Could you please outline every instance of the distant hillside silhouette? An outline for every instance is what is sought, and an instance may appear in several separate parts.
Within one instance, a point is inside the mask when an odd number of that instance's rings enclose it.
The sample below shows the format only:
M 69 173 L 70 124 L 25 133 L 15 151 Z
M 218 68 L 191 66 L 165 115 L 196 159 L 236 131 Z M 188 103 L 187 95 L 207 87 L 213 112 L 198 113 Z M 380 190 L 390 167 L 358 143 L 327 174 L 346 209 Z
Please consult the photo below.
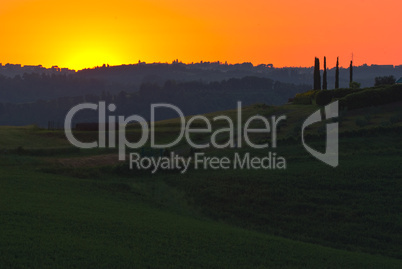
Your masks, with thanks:
M 263 64 L 255 66 L 250 63 L 228 64 L 220 62 L 205 62 L 185 64 L 175 60 L 172 64 L 164 63 L 148 63 L 140 62 L 136 64 L 113 66 L 105 65 L 89 69 L 80 70 L 76 72 L 65 68 L 54 67 L 46 69 L 40 66 L 0 65 L 0 74 L 8 77 L 21 76 L 25 73 L 33 73 L 50 75 L 57 74 L 76 76 L 80 78 L 105 80 L 111 83 L 120 83 L 129 84 L 136 89 L 144 82 L 150 82 L 157 83 L 161 85 L 168 79 L 179 81 L 191 81 L 200 80 L 204 82 L 220 81 L 225 79 L 236 78 L 241 78 L 247 76 L 255 76 L 269 78 L 288 83 L 313 85 L 312 76 L 313 78 L 314 67 L 292 67 L 276 68 L 271 64 Z M 402 65 L 398 66 L 386 65 L 363 65 L 354 67 L 354 80 L 360 83 L 362 87 L 369 87 L 374 85 L 374 77 L 393 75 L 396 79 L 402 76 Z M 339 87 L 349 87 L 349 72 L 347 68 L 340 68 L 340 83 Z M 330 90 L 335 84 L 335 68 L 327 69 L 327 81 Z M 327 59 L 328 65 L 335 64 L 336 59 Z M 345 63 L 344 59 L 340 59 L 340 64 Z
M 239 79 L 235 78 L 207 83 L 199 81 L 179 82 L 172 80 L 165 81 L 161 87 L 158 83 L 146 82 L 141 84 L 138 91 L 131 90 L 131 86 L 120 84 L 113 84 L 99 80 L 79 78 L 72 76 L 48 76 L 26 75 L 22 77 L 9 78 L 1 77 L 0 83 L 2 99 L 7 98 L 8 102 L 0 102 L 0 124 L 7 125 L 18 125 L 35 124 L 46 127 L 50 120 L 56 126 L 61 126 L 67 113 L 73 106 L 85 102 L 97 103 L 103 101 L 116 104 L 117 108 L 113 115 L 128 115 L 138 114 L 149 120 L 150 105 L 154 103 L 168 103 L 178 106 L 185 115 L 190 115 L 234 108 L 239 100 L 245 105 L 259 103 L 263 103 L 275 105 L 286 103 L 288 99 L 298 93 L 309 89 L 310 85 L 297 85 L 275 81 L 265 78 L 250 76 Z M 74 122 L 97 122 L 98 118 L 96 111 L 83 111 L 78 114 Z M 27 98 L 32 98 L 36 95 L 55 97 L 64 93 L 70 95 L 38 100 L 31 102 L 24 102 Z M 157 120 L 170 118 L 179 116 L 174 111 L 166 111 L 162 114 L 157 115 Z M 13 98 L 18 99 L 18 96 L 25 96 L 20 99 L 21 103 L 12 103 Z M 107 90 L 114 89 L 113 93 Z

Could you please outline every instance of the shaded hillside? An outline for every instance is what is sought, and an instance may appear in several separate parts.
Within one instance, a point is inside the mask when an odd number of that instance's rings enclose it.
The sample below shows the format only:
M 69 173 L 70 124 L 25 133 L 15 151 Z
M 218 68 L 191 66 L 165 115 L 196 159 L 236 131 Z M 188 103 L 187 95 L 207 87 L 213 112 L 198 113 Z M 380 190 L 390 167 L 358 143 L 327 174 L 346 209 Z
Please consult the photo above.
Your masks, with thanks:
M 271 149 L 288 160 L 287 170 L 189 170 L 186 174 L 163 172 L 152 174 L 148 171 L 130 170 L 127 163 L 119 163 L 115 151 L 89 150 L 70 151 L 62 130 L 44 130 L 32 127 L 1 127 L 0 148 L 7 149 L 0 154 L 2 171 L 1 180 L 2 215 L 0 249 L 2 253 L 2 264 L 14 267 L 54 265 L 68 267 L 89 266 L 86 261 L 130 267 L 133 261 L 145 267 L 161 267 L 167 262 L 173 266 L 179 262 L 190 267 L 199 265 L 207 267 L 219 263 L 220 267 L 300 268 L 300 264 L 309 268 L 399 268 L 401 264 L 401 175 L 400 170 L 402 144 L 400 137 L 401 123 L 392 119 L 402 111 L 400 103 L 341 111 L 339 119 L 340 135 L 339 167 L 332 168 L 313 158 L 302 146 L 300 136 L 300 124 L 319 107 L 315 105 L 301 105 L 289 104 L 281 106 L 254 105 L 242 108 L 243 122 L 257 114 L 269 118 L 273 115 L 287 115 L 286 123 L 278 132 L 278 148 Z M 202 151 L 207 157 L 231 156 L 235 153 L 249 152 L 254 156 L 266 156 L 268 151 L 245 148 L 207 149 Z M 178 118 L 156 123 L 157 140 L 174 138 L 179 126 Z M 308 144 L 318 149 L 325 140 L 325 131 L 318 122 L 308 130 Z M 228 127 L 221 121 L 213 121 L 214 116 L 223 115 L 235 119 L 237 110 L 231 110 L 205 114 L 211 120 L 213 130 Z M 97 132 L 75 132 L 81 141 L 95 141 Z M 182 143 L 172 150 L 188 158 L 192 154 L 188 145 Z M 129 138 L 138 138 L 138 126 L 132 125 L 126 133 Z M 268 138 L 265 133 L 257 133 L 250 138 L 257 142 Z M 210 134 L 193 137 L 198 143 L 210 139 Z M 360 125 L 360 118 L 368 122 L 364 125 Z M 253 127 L 263 128 L 262 123 Z M 29 264 L 35 258 L 35 265 Z
M 308 89 L 308 85 L 297 85 L 279 82 L 265 78 L 249 77 L 204 83 L 199 81 L 185 82 L 177 82 L 173 80 L 168 80 L 161 86 L 156 83 L 143 83 L 138 91 L 129 91 L 130 87 L 120 84 L 110 85 L 100 80 L 80 80 L 76 78 L 63 76 L 44 76 L 28 75 L 21 78 L 3 79 L 3 96 L 23 96 L 28 97 L 36 94 L 50 96 L 68 94 L 57 98 L 18 103 L 4 102 L 0 103 L 0 124 L 7 125 L 19 125 L 36 124 L 40 126 L 48 126 L 48 122 L 55 122 L 54 126 L 61 126 L 68 111 L 75 105 L 86 102 L 93 103 L 104 101 L 108 104 L 112 103 L 116 105 L 117 109 L 114 114 L 127 116 L 137 114 L 148 120 L 150 111 L 150 105 L 157 103 L 169 103 L 178 107 L 186 115 L 200 114 L 234 107 L 240 100 L 245 105 L 261 102 L 273 105 L 277 105 L 285 103 L 298 92 Z M 96 111 L 84 111 L 75 117 L 73 122 L 98 122 L 98 115 Z M 178 117 L 174 111 L 165 111 L 163 114 L 159 113 L 156 118 L 158 120 Z

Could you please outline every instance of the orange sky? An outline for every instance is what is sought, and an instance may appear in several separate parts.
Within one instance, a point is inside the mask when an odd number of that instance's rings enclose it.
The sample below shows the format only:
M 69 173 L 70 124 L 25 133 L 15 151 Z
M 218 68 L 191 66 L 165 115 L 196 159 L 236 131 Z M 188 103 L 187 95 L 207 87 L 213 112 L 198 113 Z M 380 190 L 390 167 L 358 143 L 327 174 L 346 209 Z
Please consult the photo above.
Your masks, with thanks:
M 398 0 L 339 0 L 335 1 L 315 0 L 290 0 L 286 1 L 256 0 L 107 0 L 0 0 L 0 63 L 19 63 L 25 65 L 36 65 L 41 64 L 47 67 L 54 65 L 76 69 L 105 64 L 115 65 L 135 63 L 139 60 L 149 62 L 170 62 L 176 58 L 184 62 L 212 61 L 249 62 L 254 64 L 272 63 L 276 66 L 313 66 L 315 56 L 322 57 L 327 55 L 328 67 L 334 66 L 338 55 L 342 66 L 348 66 L 353 51 L 356 65 L 366 64 L 402 64 L 402 35 L 399 30 L 402 25 L 402 2 Z

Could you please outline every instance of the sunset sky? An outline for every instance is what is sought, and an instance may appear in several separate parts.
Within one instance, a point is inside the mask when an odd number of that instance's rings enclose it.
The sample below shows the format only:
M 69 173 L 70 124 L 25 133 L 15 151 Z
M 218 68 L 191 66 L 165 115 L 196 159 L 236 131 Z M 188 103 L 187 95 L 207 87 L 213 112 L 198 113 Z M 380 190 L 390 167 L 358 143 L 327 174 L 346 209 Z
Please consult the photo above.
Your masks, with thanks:
M 105 64 L 115 65 L 135 63 L 139 60 L 147 62 L 171 62 L 174 58 L 186 63 L 204 61 L 250 62 L 254 64 L 271 63 L 278 67 L 287 66 L 313 66 L 315 56 L 320 57 L 327 56 L 329 68 L 334 66 L 338 55 L 342 66 L 348 66 L 353 52 L 355 64 L 402 64 L 402 36 L 401 32 L 402 20 L 402 2 L 398 0 L 340 0 L 334 1 L 312 0 L 290 0 L 286 1 L 258 0 L 123 0 L 0 0 L 0 63 L 17 63 L 25 65 L 42 65 L 46 67 L 54 65 L 76 69 Z

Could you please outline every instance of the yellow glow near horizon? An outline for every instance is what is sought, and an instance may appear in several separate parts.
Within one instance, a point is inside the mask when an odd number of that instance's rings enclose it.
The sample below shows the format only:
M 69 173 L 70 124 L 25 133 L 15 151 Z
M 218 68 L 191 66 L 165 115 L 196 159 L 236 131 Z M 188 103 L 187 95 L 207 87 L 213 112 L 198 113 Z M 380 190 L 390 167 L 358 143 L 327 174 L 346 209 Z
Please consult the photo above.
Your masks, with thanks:
M 97 66 L 102 66 L 103 64 L 118 65 L 122 63 L 119 57 L 109 51 L 108 49 L 102 48 L 86 47 L 88 48 L 77 48 L 77 51 L 70 54 L 66 61 L 61 63 L 61 65 L 66 66 L 73 69 L 80 70 L 78 69 L 91 68 Z
M 77 69 L 105 64 L 115 65 L 133 63 L 139 60 L 149 62 L 170 62 L 176 58 L 184 62 L 219 61 L 233 63 L 249 61 L 255 64 L 272 63 L 276 66 L 313 66 L 315 56 L 321 57 L 327 56 L 329 68 L 335 65 L 336 57 L 340 56 L 341 66 L 348 66 L 353 51 L 355 58 L 355 64 L 402 64 L 402 55 L 399 51 L 402 44 L 402 39 L 397 31 L 402 22 L 401 12 L 402 4 L 399 0 L 367 1 L 338 0 L 336 4 L 330 1 L 314 0 L 297 1 L 249 0 L 212 0 L 196 1 L 174 0 L 20 0 L 2 0 L 0 6 L 0 63 L 19 63 L 25 65 L 41 65 L 48 67 L 55 65 Z

